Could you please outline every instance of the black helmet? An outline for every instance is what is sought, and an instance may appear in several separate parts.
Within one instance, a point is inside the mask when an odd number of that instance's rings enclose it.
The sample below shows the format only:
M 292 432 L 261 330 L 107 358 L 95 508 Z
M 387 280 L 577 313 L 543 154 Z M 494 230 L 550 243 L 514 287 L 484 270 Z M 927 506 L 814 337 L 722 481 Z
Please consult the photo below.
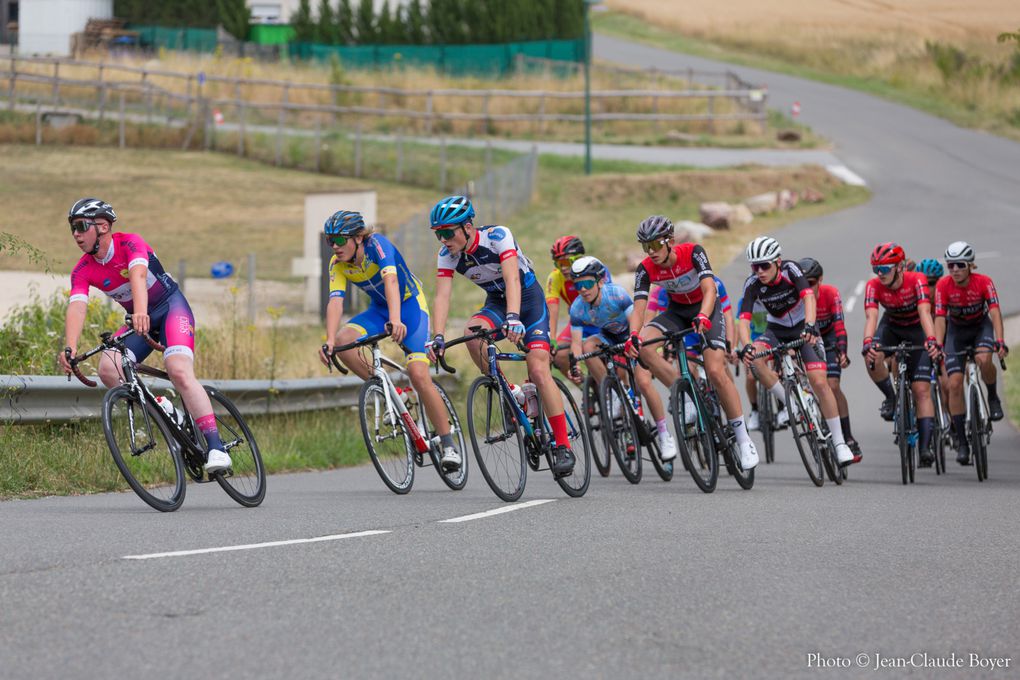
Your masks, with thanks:
M 818 279 L 822 277 L 823 273 L 823 269 L 819 262 L 812 258 L 808 257 L 800 260 L 798 264 L 805 278 L 812 279 Z
M 68 219 L 69 223 L 73 223 L 77 219 L 92 219 L 98 217 L 107 219 L 111 224 L 116 221 L 117 217 L 111 205 L 100 199 L 94 198 L 81 198 L 71 208 L 68 214 Z
M 664 216 L 658 215 L 653 215 L 642 221 L 637 230 L 637 240 L 640 242 L 649 242 L 664 239 L 672 238 L 674 233 L 674 226 L 670 219 Z

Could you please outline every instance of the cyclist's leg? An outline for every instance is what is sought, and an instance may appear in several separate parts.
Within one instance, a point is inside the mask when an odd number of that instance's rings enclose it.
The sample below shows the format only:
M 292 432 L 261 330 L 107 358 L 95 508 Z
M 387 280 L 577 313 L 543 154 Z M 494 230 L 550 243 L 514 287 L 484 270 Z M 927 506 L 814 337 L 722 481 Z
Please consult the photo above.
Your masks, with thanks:
M 571 338 L 571 326 L 568 319 L 567 323 L 556 339 L 556 349 L 553 355 L 553 362 L 557 369 L 565 376 L 569 373 L 569 358 Z
M 484 304 L 468 321 L 465 328 L 464 335 L 472 333 L 474 328 L 493 329 L 501 328 L 505 321 L 506 312 L 505 299 L 493 294 L 488 294 Z M 484 374 L 488 372 L 487 358 L 484 352 L 484 344 L 479 340 L 471 340 L 466 343 L 470 356 L 480 372 Z
M 643 346 L 640 350 L 640 358 L 643 364 L 648 367 L 654 377 L 667 387 L 671 387 L 678 377 L 676 368 L 659 353 L 657 345 Z M 672 306 L 657 316 L 642 328 L 640 335 L 643 341 L 653 340 L 662 336 L 668 331 L 678 331 L 684 327 Z M 646 398 L 651 405 L 652 396 L 648 394 Z
M 384 307 L 373 303 L 365 310 L 349 320 L 347 324 L 338 331 L 335 341 L 336 346 L 345 345 L 355 341 L 367 335 L 373 335 L 383 332 L 389 317 L 388 310 Z M 373 368 L 362 355 L 360 349 L 350 349 L 338 354 L 340 361 L 364 381 L 372 378 Z
M 997 374 L 995 365 L 993 361 L 993 354 L 995 350 L 995 335 L 990 317 L 986 315 L 985 320 L 976 328 L 976 336 L 973 342 L 975 349 L 975 360 L 980 371 L 981 377 L 986 386 L 990 412 L 990 420 L 995 421 L 1001 420 L 1004 415 L 997 389 Z
M 101 353 L 98 368 L 98 374 L 105 387 L 112 388 L 123 383 L 124 379 L 122 368 L 121 353 L 116 350 L 109 350 Z M 132 361 L 141 362 L 153 351 L 143 339 L 136 335 L 130 335 L 124 342 L 129 357 Z M 154 318 L 150 316 L 153 321 L 153 327 L 152 334 L 158 334 Z M 121 334 L 127 327 L 121 327 L 115 334 Z
M 931 397 L 931 386 L 930 382 L 931 368 L 931 358 L 925 350 L 918 350 L 910 353 L 907 363 L 908 373 L 907 378 L 910 382 L 915 404 L 918 433 L 918 451 L 925 463 L 929 464 L 933 457 L 929 450 L 929 446 L 934 428 L 934 409 Z M 902 340 L 919 345 L 924 344 L 925 339 L 923 331 L 919 325 L 902 332 Z
M 601 383 L 602 379 L 606 376 L 606 366 L 600 359 L 590 359 L 585 362 L 589 372 L 589 375 L 593 377 L 597 384 Z M 583 340 L 582 349 L 585 354 L 595 350 L 604 343 L 604 338 L 600 335 L 595 335 Z
M 436 433 L 443 438 L 443 446 L 453 446 L 453 440 L 446 441 L 450 434 L 450 424 L 446 412 L 446 407 L 429 374 L 429 362 L 425 352 L 425 344 L 428 338 L 429 317 L 424 296 L 420 295 L 404 302 L 401 306 L 401 320 L 408 328 L 403 343 L 410 351 L 406 356 L 406 370 L 430 421 L 436 429 Z

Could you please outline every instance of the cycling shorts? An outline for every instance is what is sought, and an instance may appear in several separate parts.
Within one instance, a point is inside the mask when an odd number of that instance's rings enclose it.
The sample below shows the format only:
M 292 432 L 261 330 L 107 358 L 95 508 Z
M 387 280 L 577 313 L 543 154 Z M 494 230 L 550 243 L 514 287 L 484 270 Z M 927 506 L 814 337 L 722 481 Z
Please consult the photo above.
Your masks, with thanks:
M 671 300 L 667 309 L 650 321 L 647 325 L 657 328 L 665 333 L 685 330 L 692 327 L 695 318 L 700 311 L 701 307 L 700 303 L 682 305 Z M 726 350 L 726 340 L 725 325 L 718 299 L 712 312 L 709 316 L 712 328 L 704 333 L 709 345 L 712 349 Z M 693 337 L 698 340 L 697 336 L 686 336 Z
M 805 323 L 801 322 L 792 327 L 769 323 L 760 337 L 756 340 L 754 344 L 764 345 L 770 348 L 780 344 L 793 341 L 800 338 Z M 807 370 L 827 370 L 826 353 L 824 346 L 820 340 L 815 343 L 802 345 L 799 351 L 804 364 Z
M 873 339 L 879 344 L 885 346 L 892 346 L 903 342 L 916 345 L 923 345 L 926 339 L 924 332 L 919 323 L 911 326 L 904 326 L 888 323 L 884 318 L 879 324 Z M 909 353 L 907 363 L 910 382 L 928 382 L 931 378 L 931 361 L 927 352 L 923 350 L 916 350 Z M 891 353 L 888 357 L 894 357 Z
M 407 330 L 403 343 L 410 352 L 406 354 L 406 362 L 419 361 L 429 363 L 425 350 L 425 345 L 428 340 L 429 326 L 429 314 L 427 304 L 423 293 L 419 292 L 417 296 L 404 300 L 401 305 L 400 317 Z M 372 302 L 367 309 L 350 319 L 347 325 L 360 331 L 360 337 L 384 332 L 385 326 L 389 321 L 389 311 L 387 307 Z
M 841 378 L 842 368 L 839 359 L 840 354 L 833 338 L 831 343 L 825 341 L 828 339 L 823 336 L 824 349 L 827 368 L 827 377 L 837 379 Z
M 176 355 L 184 355 L 194 360 L 195 334 L 195 320 L 189 304 L 180 290 L 176 290 L 153 309 L 149 310 L 151 331 L 150 335 L 167 348 L 163 353 L 164 358 Z M 124 341 L 129 355 L 134 361 L 141 362 L 154 350 L 139 335 L 132 335 Z M 117 333 L 123 332 L 127 327 L 122 327 Z
M 550 351 L 549 315 L 543 288 L 535 282 L 521 290 L 521 303 L 520 318 L 526 329 L 523 341 L 526 348 Z M 467 324 L 469 328 L 475 325 L 475 321 L 482 321 L 491 329 L 501 328 L 506 321 L 506 298 L 502 292 L 487 293 L 484 305 L 472 317 Z M 504 334 L 500 333 L 498 338 L 502 338 Z
M 971 326 L 963 326 L 948 322 L 945 340 L 945 365 L 947 374 L 960 373 L 963 369 L 963 358 L 955 354 L 967 349 L 980 347 L 995 350 L 995 338 L 991 318 L 987 314 L 982 322 Z

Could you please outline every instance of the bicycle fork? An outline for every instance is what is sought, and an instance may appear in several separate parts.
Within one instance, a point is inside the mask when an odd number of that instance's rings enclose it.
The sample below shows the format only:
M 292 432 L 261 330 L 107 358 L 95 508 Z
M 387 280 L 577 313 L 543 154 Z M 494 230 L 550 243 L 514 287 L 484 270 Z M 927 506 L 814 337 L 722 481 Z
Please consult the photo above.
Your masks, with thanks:
M 397 412 L 399 417 L 403 422 L 406 430 L 410 435 L 416 451 L 419 454 L 427 453 L 430 447 L 429 443 L 425 438 L 398 394 L 394 385 L 389 381 L 388 377 L 382 376 L 381 379 L 386 388 L 384 392 L 386 400 L 386 413 Z M 377 374 L 382 372 L 381 366 L 377 366 Z

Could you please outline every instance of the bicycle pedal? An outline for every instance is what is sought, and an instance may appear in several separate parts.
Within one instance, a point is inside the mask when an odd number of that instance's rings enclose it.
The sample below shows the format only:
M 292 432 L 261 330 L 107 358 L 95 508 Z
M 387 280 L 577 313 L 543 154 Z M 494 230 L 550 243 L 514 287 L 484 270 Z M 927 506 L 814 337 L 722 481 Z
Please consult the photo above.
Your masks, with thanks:
M 417 467 L 424 467 L 424 462 L 422 454 L 416 452 L 414 455 L 414 462 Z

